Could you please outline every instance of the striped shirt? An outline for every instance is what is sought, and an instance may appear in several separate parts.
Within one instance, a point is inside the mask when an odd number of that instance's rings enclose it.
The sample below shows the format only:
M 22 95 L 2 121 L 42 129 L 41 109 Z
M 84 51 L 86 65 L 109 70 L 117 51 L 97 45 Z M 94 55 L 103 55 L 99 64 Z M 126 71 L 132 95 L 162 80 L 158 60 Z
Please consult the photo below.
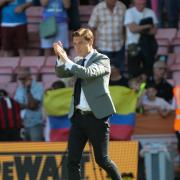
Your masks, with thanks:
M 97 5 L 94 8 L 90 18 L 88 24 L 90 28 L 95 28 L 97 33 L 96 40 L 96 45 L 98 49 L 98 50 L 111 52 L 114 51 L 119 51 L 122 47 L 124 44 L 124 33 L 123 29 L 124 19 L 126 8 L 124 4 L 118 1 L 117 1 L 112 13 L 107 6 L 105 0 Z

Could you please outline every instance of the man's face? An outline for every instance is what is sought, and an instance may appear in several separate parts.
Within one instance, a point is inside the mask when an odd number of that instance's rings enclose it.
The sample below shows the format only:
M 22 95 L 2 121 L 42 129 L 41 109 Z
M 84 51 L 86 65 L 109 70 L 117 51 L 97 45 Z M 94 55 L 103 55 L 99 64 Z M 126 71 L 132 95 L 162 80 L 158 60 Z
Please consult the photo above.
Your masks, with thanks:
M 26 75 L 22 73 L 23 74 L 19 73 L 18 78 L 18 79 L 22 84 L 23 86 L 27 86 L 31 84 L 31 77 L 30 76 L 26 76 Z
M 74 48 L 76 52 L 77 55 L 83 57 L 84 57 L 88 54 L 92 47 L 92 41 L 89 42 L 82 37 L 73 37 L 73 42 Z
M 114 8 L 117 1 L 118 0 L 106 0 L 107 6 L 111 8 Z
M 154 68 L 154 75 L 155 77 L 160 79 L 164 78 L 166 72 L 166 68 L 164 67 L 156 67 L 158 68 Z
M 155 88 L 148 88 L 146 93 L 149 100 L 154 100 L 156 97 L 157 92 Z

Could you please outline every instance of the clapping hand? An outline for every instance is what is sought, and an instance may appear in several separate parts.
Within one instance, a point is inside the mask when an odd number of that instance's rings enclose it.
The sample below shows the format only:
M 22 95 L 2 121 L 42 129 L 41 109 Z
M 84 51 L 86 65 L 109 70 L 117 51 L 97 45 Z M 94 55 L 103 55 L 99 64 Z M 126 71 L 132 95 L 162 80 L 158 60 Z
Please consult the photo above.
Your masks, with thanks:
M 68 57 L 65 50 L 64 50 L 61 42 L 59 41 L 55 43 L 54 42 L 53 46 L 55 54 L 59 57 L 61 61 L 65 63 L 67 61 Z

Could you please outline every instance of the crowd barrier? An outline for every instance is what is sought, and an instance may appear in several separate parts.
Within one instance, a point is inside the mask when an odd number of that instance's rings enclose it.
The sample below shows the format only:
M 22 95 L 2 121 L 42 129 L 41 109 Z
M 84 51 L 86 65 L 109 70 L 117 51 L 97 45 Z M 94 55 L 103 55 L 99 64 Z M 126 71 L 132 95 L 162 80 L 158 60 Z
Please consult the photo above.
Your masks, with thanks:
M 64 180 L 67 179 L 67 142 L 20 142 L 7 143 L 0 143 L 0 179 L 5 180 L 9 179 L 14 180 L 51 180 L 60 179 Z M 116 163 L 122 174 L 126 173 L 130 173 L 134 176 L 133 180 L 137 180 L 138 149 L 138 141 L 111 141 L 109 147 L 109 153 L 112 160 Z M 96 165 L 94 159 L 90 146 L 87 144 L 84 151 L 82 158 L 81 165 L 81 173 L 82 179 L 91 180 L 107 180 L 107 174 Z

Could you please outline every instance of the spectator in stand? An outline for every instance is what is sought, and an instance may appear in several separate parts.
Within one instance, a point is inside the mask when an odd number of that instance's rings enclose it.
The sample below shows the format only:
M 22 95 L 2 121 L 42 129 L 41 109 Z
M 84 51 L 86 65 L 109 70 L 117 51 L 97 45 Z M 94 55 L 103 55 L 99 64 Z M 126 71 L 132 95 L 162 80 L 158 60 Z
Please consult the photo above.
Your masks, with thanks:
M 18 51 L 18 55 L 23 56 L 25 56 L 25 50 L 27 46 L 28 37 L 27 30 L 27 18 L 25 12 L 26 9 L 32 5 L 32 0 L 23 0 L 19 1 L 11 0 L 1 0 L 0 6 L 1 4 L 2 8 L 2 19 L 1 23 L 2 31 L 2 48 L 4 51 L 4 56 L 15 56 L 14 51 L 16 50 Z
M 172 85 L 167 82 L 165 78 L 167 66 L 165 62 L 161 61 L 156 61 L 153 66 L 153 75 L 148 77 L 147 78 L 147 85 L 150 84 L 154 83 L 157 90 L 157 96 L 162 98 L 166 100 L 167 102 L 171 103 L 173 96 L 173 89 Z
M 167 0 L 167 7 L 168 23 L 168 27 L 171 28 L 177 28 L 179 27 L 179 23 L 180 9 L 180 0 Z
M 66 51 L 68 51 L 69 47 L 69 39 L 68 22 L 68 18 L 67 9 L 70 8 L 71 2 L 70 0 L 40 0 L 41 4 L 44 8 L 43 15 L 42 15 L 44 20 L 51 16 L 55 16 L 56 17 L 57 27 L 57 32 L 55 36 L 47 38 L 42 38 L 41 36 L 41 48 L 44 49 L 44 55 L 47 56 L 53 55 L 52 47 L 54 42 L 61 41 Z
M 121 2 L 117 0 L 106 0 L 102 2 L 101 2 L 95 6 L 92 13 L 88 23 L 89 26 L 92 30 L 95 36 L 96 33 L 96 45 L 99 52 L 106 55 L 110 58 L 111 64 L 112 65 L 118 66 L 121 72 L 123 73 L 124 71 L 125 50 L 124 45 L 125 38 L 124 31 L 124 24 L 123 26 L 124 19 L 124 15 L 126 10 L 126 6 Z
M 9 97 L 8 93 L 3 89 L 0 89 L 0 133 L 0 141 L 20 141 L 22 140 L 20 137 L 21 122 L 20 113 L 20 107 L 19 105 L 13 98 Z
M 119 86 L 123 86 L 128 87 L 128 79 L 125 78 L 120 72 L 119 68 L 115 66 L 112 65 L 111 68 L 111 73 L 109 85 L 112 86 L 116 85 Z
M 78 30 L 81 26 L 80 22 L 79 7 L 79 1 L 77 0 L 71 0 L 71 3 L 70 8 L 67 9 L 69 24 L 69 30 L 72 31 L 70 30 L 74 31 Z
M 18 74 L 18 78 L 21 84 L 20 85 L 17 89 L 15 95 L 15 100 L 20 103 L 21 109 L 21 117 L 23 121 L 24 129 L 24 133 L 25 139 L 23 140 L 30 141 L 41 141 L 44 139 L 43 136 L 43 116 L 42 109 L 43 91 L 43 87 L 34 80 L 32 78 L 30 68 L 26 67 L 23 67 L 19 69 Z
M 149 76 L 150 75 L 152 74 L 152 70 L 153 64 L 155 60 L 155 56 L 157 49 L 157 44 L 155 38 L 155 34 L 157 30 L 156 25 L 157 27 L 157 19 L 154 12 L 150 9 L 146 7 L 146 0 L 134 0 L 134 7 L 130 8 L 126 11 L 124 24 L 126 27 L 127 35 L 126 44 L 128 60 L 128 71 L 130 78 L 135 74 L 140 71 L 142 71 Z
M 171 105 L 162 98 L 156 96 L 157 92 L 157 91 L 154 84 L 149 84 L 146 91 L 146 95 L 144 97 L 142 101 L 142 105 L 145 113 L 156 114 L 154 113 L 159 114 L 163 117 L 165 117 L 172 112 L 173 108 Z

